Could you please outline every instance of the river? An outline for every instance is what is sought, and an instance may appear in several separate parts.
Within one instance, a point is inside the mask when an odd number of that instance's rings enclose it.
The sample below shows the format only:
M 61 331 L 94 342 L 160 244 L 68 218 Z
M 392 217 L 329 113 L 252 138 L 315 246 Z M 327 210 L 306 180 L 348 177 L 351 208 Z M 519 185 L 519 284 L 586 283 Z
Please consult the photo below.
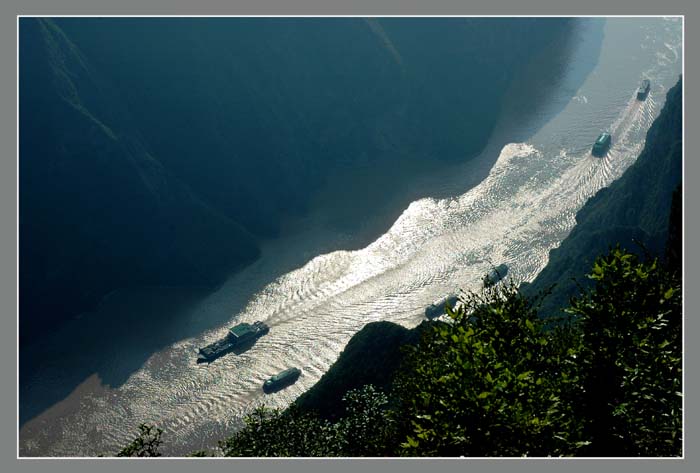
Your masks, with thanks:
M 425 306 L 456 291 L 476 289 L 491 266 L 506 262 L 515 281 L 531 281 L 547 263 L 549 250 L 559 245 L 575 224 L 575 212 L 598 190 L 616 180 L 633 163 L 643 147 L 645 134 L 662 107 L 666 91 L 676 83 L 682 67 L 682 24 L 679 18 L 580 19 L 567 58 L 539 58 L 519 77 L 503 105 L 500 121 L 483 152 L 473 159 L 409 178 L 397 171 L 393 181 L 367 184 L 367 192 L 355 191 L 357 202 L 347 202 L 347 195 L 323 193 L 305 219 L 293 222 L 285 236 L 264 242 L 261 259 L 230 277 L 217 291 L 148 288 L 116 292 L 106 299 L 95 314 L 87 314 L 21 354 L 20 456 L 89 456 L 114 453 L 133 438 L 140 422 L 151 422 L 164 429 L 164 454 L 178 456 L 200 448 L 210 448 L 240 425 L 242 417 L 259 403 L 283 408 L 315 383 L 334 362 L 351 336 L 369 322 L 387 320 L 412 328 L 422 321 Z M 196 349 L 223 336 L 232 324 L 264 320 L 272 330 L 241 355 L 226 355 L 210 364 L 196 365 Z M 267 377 L 293 365 L 304 370 L 297 384 L 274 394 L 264 395 L 260 386 Z M 376 215 L 370 210 L 383 185 L 397 185 L 416 198 L 399 208 L 376 199 Z M 614 137 L 611 151 L 602 159 L 590 155 L 591 144 L 603 129 Z M 651 79 L 651 91 L 646 101 L 636 101 L 635 90 L 642 77 Z M 538 73 L 542 62 L 561 60 L 561 68 L 551 77 Z M 343 213 L 366 212 L 367 218 L 352 226 L 341 223 Z M 532 109 L 533 100 L 543 105 Z

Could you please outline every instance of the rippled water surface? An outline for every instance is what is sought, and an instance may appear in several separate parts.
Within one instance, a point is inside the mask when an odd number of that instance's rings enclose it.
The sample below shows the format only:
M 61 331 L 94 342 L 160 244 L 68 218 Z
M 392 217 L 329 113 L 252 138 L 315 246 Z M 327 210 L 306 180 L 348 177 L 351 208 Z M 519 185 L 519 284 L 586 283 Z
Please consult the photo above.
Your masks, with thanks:
M 260 402 L 283 407 L 314 384 L 336 359 L 351 336 L 369 322 L 387 320 L 411 327 L 420 322 L 425 306 L 459 289 L 474 289 L 492 264 L 508 263 L 512 279 L 531 281 L 546 264 L 549 250 L 561 243 L 575 223 L 575 213 L 593 193 L 615 180 L 633 163 L 643 146 L 645 133 L 663 104 L 665 94 L 681 73 L 681 23 L 678 19 L 607 19 L 599 57 L 591 59 L 586 28 L 580 30 L 569 61 L 551 92 L 550 103 L 565 100 L 555 112 L 545 109 L 520 121 L 517 96 L 536 89 L 537 73 L 524 79 L 511 104 L 505 104 L 502 121 L 483 154 L 471 162 L 444 170 L 439 179 L 448 198 L 422 198 L 411 203 L 385 233 L 362 249 L 313 255 L 309 249 L 323 247 L 314 240 L 330 242 L 329 247 L 341 247 L 345 234 L 317 228 L 266 243 L 262 259 L 232 277 L 215 293 L 180 296 L 165 326 L 150 327 L 140 335 L 136 327 L 123 332 L 92 334 L 91 344 L 72 349 L 70 356 L 48 360 L 24 379 L 19 391 L 23 408 L 39 402 L 44 391 L 66 380 L 71 367 L 90 366 L 90 357 L 101 357 L 101 375 L 84 380 L 67 398 L 22 424 L 20 432 L 20 455 L 91 455 L 115 451 L 131 439 L 139 422 L 152 422 L 165 429 L 165 454 L 181 455 L 198 448 L 210 447 L 238 426 L 243 415 Z M 225 356 L 208 365 L 196 365 L 196 348 L 222 337 L 231 324 L 263 320 L 271 326 L 270 332 L 242 354 Z M 187 335 L 200 325 L 211 327 L 167 344 L 138 363 L 135 372 L 122 369 L 134 356 L 116 349 L 100 350 L 116 337 L 147 338 L 161 329 Z M 172 299 L 172 291 L 143 290 L 106 300 L 104 311 L 136 320 L 147 316 L 152 306 L 162 311 L 163 301 Z M 261 385 L 266 378 L 293 365 L 304 370 L 297 384 L 272 395 L 263 395 Z M 603 159 L 590 156 L 590 146 L 602 129 L 613 134 L 613 147 Z M 597 59 L 594 69 L 575 90 L 568 89 L 578 63 Z M 635 89 L 642 76 L 651 79 L 652 91 L 645 102 L 635 100 Z M 54 340 L 56 353 L 63 353 L 61 340 Z

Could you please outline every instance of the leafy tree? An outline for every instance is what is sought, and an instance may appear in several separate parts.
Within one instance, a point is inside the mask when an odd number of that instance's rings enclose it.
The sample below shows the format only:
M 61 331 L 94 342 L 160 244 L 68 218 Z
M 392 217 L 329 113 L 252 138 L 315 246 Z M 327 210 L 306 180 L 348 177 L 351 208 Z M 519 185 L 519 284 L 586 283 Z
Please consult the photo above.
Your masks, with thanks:
M 472 293 L 462 298 L 463 303 L 455 312 L 447 311 L 453 321 L 438 325 L 424 336 L 417 348 L 412 350 L 405 373 L 400 377 L 394 392 L 400 398 L 398 415 L 399 429 L 407 438 L 401 447 L 401 453 L 413 456 L 498 456 L 553 455 L 572 453 L 580 439 L 580 424 L 572 414 L 572 405 L 578 379 L 576 360 L 580 340 L 569 325 L 562 324 L 555 330 L 545 330 L 535 306 L 521 295 L 517 288 L 512 284 L 485 287 L 480 294 Z M 568 344 L 559 343 L 561 333 L 568 333 Z
M 245 418 L 245 427 L 231 437 L 223 441 L 219 442 L 219 446 L 225 456 L 262 457 L 296 457 L 333 456 L 338 454 L 336 431 L 328 421 L 322 420 L 313 414 L 305 413 L 293 406 L 284 411 L 260 406 Z
M 680 276 L 678 272 L 669 272 L 660 265 L 658 260 L 641 261 L 637 256 L 617 247 L 611 250 L 609 254 L 596 259 L 589 277 L 596 282 L 594 288 L 571 301 L 571 312 L 579 317 L 583 331 L 583 346 L 581 359 L 583 396 L 577 414 L 585 420 L 585 434 L 591 441 L 584 454 L 599 456 L 655 456 L 680 455 L 682 423 L 681 406 L 682 332 L 682 301 Z
M 341 455 L 352 457 L 365 456 L 369 457 L 376 456 L 385 456 L 393 454 L 393 422 L 387 410 L 388 400 L 386 394 L 378 390 L 372 385 L 367 385 L 361 388 L 349 391 L 342 399 L 346 404 L 346 415 L 335 424 Z
M 158 449 L 162 442 L 161 437 L 163 430 L 154 426 L 146 424 L 141 424 L 138 426 L 140 433 L 132 442 L 117 453 L 116 457 L 159 457 L 161 455 Z
M 391 422 L 385 409 L 388 402 L 386 395 L 370 385 L 349 391 L 343 399 L 346 404 L 346 414 L 335 423 L 320 418 L 314 413 L 305 412 L 295 405 L 283 410 L 260 407 L 245 418 L 245 428 L 219 444 L 224 456 L 266 457 L 361 456 L 377 456 L 391 454 L 387 447 L 391 434 Z

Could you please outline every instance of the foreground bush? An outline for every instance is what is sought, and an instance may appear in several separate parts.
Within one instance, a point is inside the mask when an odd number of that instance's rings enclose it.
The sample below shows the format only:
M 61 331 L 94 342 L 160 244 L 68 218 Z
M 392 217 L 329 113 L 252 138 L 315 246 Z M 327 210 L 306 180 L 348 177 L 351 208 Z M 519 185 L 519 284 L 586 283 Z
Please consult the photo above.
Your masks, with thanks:
M 335 423 L 319 418 L 315 413 L 306 413 L 294 405 L 285 411 L 260 407 L 245 418 L 245 428 L 219 444 L 224 456 L 263 457 L 303 457 L 336 456 L 350 457 L 363 456 L 378 456 L 391 453 L 386 445 L 390 436 L 391 422 L 386 413 L 387 397 L 382 393 L 370 385 L 359 389 L 349 391 L 343 400 L 346 404 L 346 413 Z
M 643 262 L 635 255 L 617 247 L 606 256 L 596 259 L 590 276 L 595 282 L 595 288 L 571 300 L 571 312 L 579 317 L 583 333 L 583 341 L 580 360 L 583 393 L 577 414 L 585 421 L 585 432 L 591 443 L 585 453 L 597 456 L 675 456 L 681 454 L 682 415 L 682 301 L 680 272 L 666 270 L 658 260 Z
M 573 453 L 580 438 L 580 424 L 573 415 L 572 400 L 578 381 L 576 358 L 579 338 L 570 334 L 571 327 L 563 325 L 556 330 L 546 330 L 533 305 L 512 284 L 486 288 L 481 294 L 469 294 L 463 300 L 464 304 L 455 312 L 448 312 L 453 322 L 439 325 L 426 335 L 410 356 L 407 370 L 402 377 L 396 391 L 402 409 L 398 413 L 406 438 L 399 453 L 412 456 L 493 456 L 556 455 Z M 578 343 L 561 343 L 564 339 Z

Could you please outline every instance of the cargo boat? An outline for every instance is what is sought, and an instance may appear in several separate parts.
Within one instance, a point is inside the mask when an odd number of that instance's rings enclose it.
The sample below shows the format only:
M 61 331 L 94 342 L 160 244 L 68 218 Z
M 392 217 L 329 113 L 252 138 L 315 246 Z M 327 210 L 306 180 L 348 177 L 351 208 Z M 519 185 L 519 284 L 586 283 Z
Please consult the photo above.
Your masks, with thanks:
M 460 298 L 456 295 L 452 295 L 435 302 L 428 306 L 425 310 L 425 316 L 430 319 L 438 317 L 445 314 L 445 306 L 448 305 L 453 311 Z
M 645 100 L 650 90 L 650 82 L 648 79 L 644 79 L 637 90 L 637 99 L 641 101 Z
M 252 324 L 246 323 L 242 323 L 230 328 L 225 338 L 199 349 L 198 354 L 197 363 L 211 362 L 220 357 L 228 353 L 237 347 L 253 341 L 269 332 L 269 327 L 261 321 L 257 321 Z
M 267 379 L 263 384 L 263 392 L 268 393 L 275 392 L 295 383 L 301 375 L 301 369 L 293 367 L 285 370 Z
M 611 144 L 611 135 L 606 132 L 602 132 L 599 136 L 594 144 L 592 148 L 592 154 L 595 156 L 601 157 L 605 155 L 609 149 Z
M 505 264 L 501 264 L 487 273 L 484 277 L 483 282 L 485 287 L 489 287 L 495 285 L 507 275 L 509 267 Z

